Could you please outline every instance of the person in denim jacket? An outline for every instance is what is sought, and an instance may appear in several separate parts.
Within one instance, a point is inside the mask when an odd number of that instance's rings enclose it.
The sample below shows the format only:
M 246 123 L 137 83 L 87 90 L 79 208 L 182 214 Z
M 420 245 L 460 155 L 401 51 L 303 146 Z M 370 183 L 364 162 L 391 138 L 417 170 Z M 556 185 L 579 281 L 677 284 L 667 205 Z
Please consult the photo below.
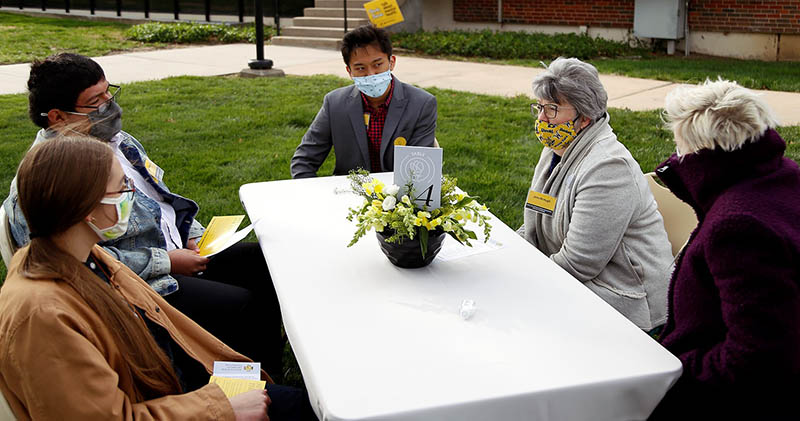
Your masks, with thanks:
M 135 200 L 126 233 L 121 237 L 98 243 L 117 259 L 130 268 L 171 304 L 215 335 L 257 361 L 261 361 L 269 372 L 276 374 L 282 370 L 283 343 L 279 308 L 266 263 L 257 243 L 240 243 L 217 255 L 211 260 L 199 255 L 196 243 L 205 228 L 194 219 L 199 207 L 195 202 L 171 192 L 164 182 L 164 171 L 149 158 L 142 144 L 131 135 L 121 130 L 122 111 L 115 99 L 121 87 L 107 83 L 102 68 L 90 58 L 70 53 L 60 53 L 32 64 L 28 85 L 30 118 L 41 128 L 33 145 L 46 141 L 59 131 L 69 130 L 88 134 L 110 145 L 127 176 L 135 183 Z M 16 177 L 11 183 L 9 196 L 3 203 L 15 242 L 21 247 L 30 241 L 28 227 L 17 202 Z M 263 334 L 257 335 L 247 332 L 241 320 L 259 320 Z
M 137 190 L 128 229 L 122 237 L 99 243 L 112 255 L 134 271 L 162 296 L 166 296 L 178 290 L 178 281 L 170 275 L 171 263 L 166 249 L 166 243 L 157 219 L 160 211 L 158 203 Z M 10 194 L 3 204 L 9 219 L 10 230 L 17 246 L 26 245 L 30 240 L 28 227 L 17 201 L 16 176 L 10 185 Z M 158 182 L 163 196 L 167 198 L 179 208 L 186 209 L 180 214 L 185 217 L 184 224 L 187 230 L 186 238 L 196 238 L 202 236 L 204 227 L 192 217 L 198 212 L 198 206 L 195 202 L 172 193 L 163 182 Z M 130 151 L 131 161 L 136 169 L 146 170 L 143 163 L 149 160 L 141 145 L 133 136 L 121 130 L 114 138 L 119 138 L 120 147 Z M 40 129 L 32 147 L 58 134 L 55 130 Z

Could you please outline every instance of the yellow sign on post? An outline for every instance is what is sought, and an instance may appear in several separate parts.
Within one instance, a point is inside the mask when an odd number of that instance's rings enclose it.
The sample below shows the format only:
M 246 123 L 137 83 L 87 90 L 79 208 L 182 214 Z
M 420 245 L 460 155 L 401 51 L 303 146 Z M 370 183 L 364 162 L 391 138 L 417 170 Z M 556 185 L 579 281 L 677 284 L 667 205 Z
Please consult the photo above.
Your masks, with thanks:
M 383 28 L 395 24 L 403 22 L 404 19 L 399 6 L 396 0 L 375 0 L 364 4 L 369 19 L 377 28 Z

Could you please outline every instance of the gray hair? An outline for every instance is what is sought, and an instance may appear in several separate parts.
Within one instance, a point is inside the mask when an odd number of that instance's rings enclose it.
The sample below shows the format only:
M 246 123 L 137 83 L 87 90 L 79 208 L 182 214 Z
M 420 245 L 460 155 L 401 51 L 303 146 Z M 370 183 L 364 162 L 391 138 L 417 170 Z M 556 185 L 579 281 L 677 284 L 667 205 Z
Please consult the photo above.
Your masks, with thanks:
M 663 116 L 667 126 L 673 130 L 679 151 L 684 154 L 693 153 L 703 149 L 714 149 L 718 147 L 726 151 L 732 151 L 740 148 L 748 141 L 758 139 L 768 128 L 777 126 L 777 120 L 766 102 L 755 93 L 742 87 L 735 82 L 720 79 L 716 81 L 707 80 L 697 86 L 686 86 L 677 88 L 668 93 L 665 100 L 665 111 Z
M 537 98 L 558 103 L 566 102 L 575 108 L 578 114 L 593 120 L 601 117 L 606 113 L 608 96 L 599 78 L 595 67 L 576 58 L 566 58 L 560 57 L 550 63 L 545 72 L 535 77 L 532 84 L 534 94 Z

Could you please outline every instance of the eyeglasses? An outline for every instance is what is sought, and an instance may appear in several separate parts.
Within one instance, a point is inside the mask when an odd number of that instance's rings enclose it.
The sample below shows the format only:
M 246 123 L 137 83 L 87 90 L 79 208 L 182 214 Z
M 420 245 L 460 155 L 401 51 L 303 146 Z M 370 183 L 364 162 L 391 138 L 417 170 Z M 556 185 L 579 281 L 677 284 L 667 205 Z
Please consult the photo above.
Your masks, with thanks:
M 120 94 L 121 90 L 121 86 L 119 85 L 109 84 L 106 93 L 110 95 L 109 99 L 106 100 L 97 105 L 76 105 L 76 108 L 91 108 L 96 109 L 102 114 L 106 112 L 108 107 L 112 102 L 116 102 L 116 97 Z
M 574 109 L 574 107 L 568 106 L 560 106 L 556 104 L 546 104 L 532 103 L 530 106 L 531 113 L 533 117 L 538 118 L 539 114 L 543 111 L 546 118 L 551 119 L 556 119 L 557 115 L 560 108 L 565 109 Z
M 123 189 L 118 191 L 106 192 L 106 195 L 119 194 L 132 193 L 136 191 L 134 181 L 126 176 L 124 176 L 123 181 Z
M 109 84 L 106 93 L 110 95 L 109 99 L 103 101 L 97 105 L 76 105 L 75 108 L 88 108 L 95 109 L 101 114 L 105 113 L 112 102 L 116 102 L 116 97 L 120 94 L 121 90 L 121 86 L 119 85 Z M 84 113 L 73 111 L 64 111 L 67 113 L 77 115 L 88 115 L 88 113 Z M 40 113 L 41 116 L 45 117 L 49 114 L 42 112 L 44 113 Z

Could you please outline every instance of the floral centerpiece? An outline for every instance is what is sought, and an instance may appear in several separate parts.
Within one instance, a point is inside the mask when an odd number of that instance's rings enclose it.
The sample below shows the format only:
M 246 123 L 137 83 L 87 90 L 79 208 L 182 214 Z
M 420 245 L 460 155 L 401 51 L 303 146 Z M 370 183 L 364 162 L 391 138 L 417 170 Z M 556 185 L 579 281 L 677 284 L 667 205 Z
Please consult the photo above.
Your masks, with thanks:
M 470 240 L 477 240 L 477 234 L 466 227 L 466 223 L 471 221 L 483 228 L 485 242 L 490 237 L 491 225 L 487 222 L 491 217 L 482 211 L 487 211 L 487 207 L 479 203 L 476 198 L 457 191 L 457 180 L 446 175 L 442 176 L 441 199 L 441 207 L 432 210 L 416 204 L 412 199 L 415 195 L 411 181 L 403 191 L 409 192 L 398 197 L 401 191 L 400 186 L 388 185 L 374 178 L 366 170 L 350 171 L 349 178 L 353 192 L 365 198 L 360 206 L 349 209 L 348 220 L 356 222 L 356 231 L 348 247 L 353 245 L 371 229 L 375 230 L 381 244 L 382 249 L 392 263 L 404 267 L 419 267 L 430 263 L 438 252 L 445 235 L 449 235 L 460 243 L 471 247 Z

